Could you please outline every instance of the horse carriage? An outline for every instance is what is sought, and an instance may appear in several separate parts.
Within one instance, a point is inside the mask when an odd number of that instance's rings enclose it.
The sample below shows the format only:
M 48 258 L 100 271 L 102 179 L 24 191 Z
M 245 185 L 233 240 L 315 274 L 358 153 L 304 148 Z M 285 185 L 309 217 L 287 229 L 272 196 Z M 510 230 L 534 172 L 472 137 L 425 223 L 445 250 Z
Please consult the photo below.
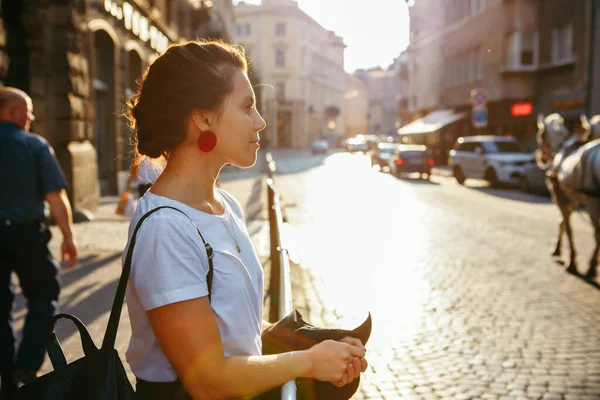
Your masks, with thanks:
M 553 201 L 559 207 L 562 217 L 559 226 L 559 233 L 553 256 L 560 257 L 563 233 L 566 232 L 570 247 L 570 260 L 567 271 L 573 273 L 578 274 L 576 263 L 576 253 L 570 219 L 571 214 L 582 206 L 587 208 L 595 233 L 596 246 L 593 252 L 585 278 L 592 281 L 596 276 L 598 259 L 600 248 L 600 115 L 596 115 L 589 121 L 585 115 L 581 115 L 581 121 L 585 131 L 582 135 L 571 134 L 565 126 L 563 118 L 558 114 L 552 114 L 545 117 L 541 113 L 538 117 L 538 124 L 536 160 L 539 166 L 546 170 L 546 179 Z

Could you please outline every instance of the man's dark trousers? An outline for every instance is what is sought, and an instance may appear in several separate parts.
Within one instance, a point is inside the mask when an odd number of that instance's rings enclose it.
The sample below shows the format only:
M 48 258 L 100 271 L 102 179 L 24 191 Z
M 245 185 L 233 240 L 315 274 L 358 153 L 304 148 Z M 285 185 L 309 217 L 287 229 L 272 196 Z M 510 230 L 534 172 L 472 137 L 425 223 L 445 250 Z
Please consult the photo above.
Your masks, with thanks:
M 54 314 L 59 294 L 59 284 L 57 277 L 59 266 L 50 253 L 48 245 L 51 235 L 47 227 L 43 224 L 29 224 L 25 225 L 13 224 L 9 226 L 0 226 L 0 372 L 4 383 L 14 369 L 39 370 L 43 362 L 45 354 L 44 333 L 47 322 Z M 16 272 L 23 294 L 27 301 L 28 312 L 25 321 L 22 338 L 18 353 L 15 359 L 15 339 L 12 324 L 11 314 L 14 296 L 11 285 L 11 271 Z

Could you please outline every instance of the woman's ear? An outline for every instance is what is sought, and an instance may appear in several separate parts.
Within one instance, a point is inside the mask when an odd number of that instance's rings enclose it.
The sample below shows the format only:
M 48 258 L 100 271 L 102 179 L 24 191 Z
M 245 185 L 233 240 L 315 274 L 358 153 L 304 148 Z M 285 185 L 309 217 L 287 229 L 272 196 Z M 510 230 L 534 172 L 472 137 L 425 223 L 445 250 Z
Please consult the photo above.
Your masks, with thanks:
M 200 110 L 194 110 L 192 113 L 191 119 L 194 125 L 202 132 L 211 129 L 211 126 L 209 116 L 204 112 Z

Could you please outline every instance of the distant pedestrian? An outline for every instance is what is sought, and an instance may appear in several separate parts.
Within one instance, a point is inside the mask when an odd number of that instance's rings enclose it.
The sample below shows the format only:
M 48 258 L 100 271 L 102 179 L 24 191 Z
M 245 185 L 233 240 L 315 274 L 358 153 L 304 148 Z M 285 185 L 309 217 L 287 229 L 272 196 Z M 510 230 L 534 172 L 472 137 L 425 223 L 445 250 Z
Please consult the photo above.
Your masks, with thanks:
M 77 252 L 72 233 L 72 217 L 70 205 L 65 190 L 67 184 L 49 143 L 41 137 L 28 132 L 34 119 L 32 101 L 26 93 L 14 88 L 0 88 L 0 333 L 0 371 L 2 400 L 11 398 L 19 384 L 35 379 L 45 357 L 44 332 L 46 323 L 54 314 L 59 296 L 59 285 L 57 274 L 60 267 L 50 252 L 48 246 L 51 234 L 44 220 L 44 199 L 48 202 L 52 214 L 63 235 L 62 257 L 68 259 L 69 268 L 76 264 Z M 13 271 L 17 274 L 23 294 L 27 301 L 28 312 L 26 316 L 22 340 L 18 351 L 15 355 L 15 340 L 11 319 L 11 313 L 14 297 L 11 285 L 11 275 Z
M 133 230 L 143 215 L 159 207 L 171 207 L 181 210 L 160 209 L 144 221 L 136 236 L 127 298 L 132 334 L 126 357 L 137 380 L 136 399 L 245 398 L 271 389 L 297 377 L 308 377 L 342 386 L 351 382 L 366 369 L 365 350 L 359 339 L 346 337 L 339 341 L 326 340 L 306 350 L 262 357 L 261 334 L 270 324 L 263 320 L 263 271 L 248 234 L 241 205 L 231 194 L 214 186 L 223 166 L 229 163 L 241 168 L 251 167 L 257 160 L 259 133 L 266 125 L 255 107 L 255 95 L 247 76 L 247 65 L 243 52 L 232 46 L 219 42 L 189 42 L 172 46 L 152 62 L 145 73 L 138 93 L 131 104 L 130 117 L 136 140 L 136 152 L 151 158 L 167 155 L 166 167 L 151 188 L 140 200 L 130 226 L 128 247 L 132 242 Z M 215 272 L 210 276 L 208 255 L 196 227 L 213 249 L 212 262 Z

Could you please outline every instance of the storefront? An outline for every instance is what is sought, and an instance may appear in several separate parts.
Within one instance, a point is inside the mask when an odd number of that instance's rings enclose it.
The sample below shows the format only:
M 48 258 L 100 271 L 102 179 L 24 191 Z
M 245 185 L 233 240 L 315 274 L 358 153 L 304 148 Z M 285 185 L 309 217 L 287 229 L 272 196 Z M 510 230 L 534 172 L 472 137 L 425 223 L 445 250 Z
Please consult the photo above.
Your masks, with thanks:
M 427 145 L 432 152 L 437 164 L 446 165 L 448 152 L 459 137 L 477 135 L 499 135 L 515 137 L 526 151 L 533 151 L 536 147 L 535 135 L 536 131 L 536 116 L 534 104 L 531 99 L 520 99 L 518 100 L 501 100 L 487 103 L 488 117 L 488 125 L 484 128 L 474 128 L 472 121 L 472 105 L 465 105 L 446 110 L 439 110 L 431 112 L 426 115 L 399 129 L 398 134 L 405 137 L 402 141 L 406 143 L 415 143 Z
M 458 137 L 464 136 L 466 120 L 466 113 L 461 113 L 449 109 L 433 111 L 417 119 L 401 128 L 397 131 L 399 136 L 400 142 L 406 144 L 419 144 L 427 146 L 437 166 L 447 164 L 447 156 L 449 151 Z
M 529 98 L 525 99 L 505 99 L 496 101 L 492 101 L 487 104 L 488 116 L 488 123 L 486 128 L 474 128 L 471 122 L 472 118 L 472 106 L 470 105 L 457 108 L 456 111 L 467 113 L 466 124 L 462 129 L 469 135 L 486 135 L 511 136 L 517 139 L 525 150 L 532 151 L 535 149 L 536 119 L 535 105 L 532 99 Z

